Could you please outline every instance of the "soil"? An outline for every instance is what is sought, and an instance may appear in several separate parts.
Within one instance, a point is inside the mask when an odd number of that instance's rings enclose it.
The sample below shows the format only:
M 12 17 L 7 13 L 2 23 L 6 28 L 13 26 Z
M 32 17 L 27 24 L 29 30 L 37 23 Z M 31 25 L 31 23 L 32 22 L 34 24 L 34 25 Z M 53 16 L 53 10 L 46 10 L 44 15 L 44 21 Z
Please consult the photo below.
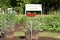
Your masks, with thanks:
M 31 40 L 30 37 L 30 31 L 27 31 L 26 34 L 25 38 L 24 36 L 18 37 L 14 37 L 12 33 L 14 32 L 9 33 L 5 33 L 9 35 L 12 34 L 12 35 L 4 38 L 0 38 L 0 40 Z M 31 39 L 34 40 L 60 40 L 56 38 L 44 37 L 40 37 L 37 39 Z M 22 31 L 17 29 L 20 27 L 23 27 L 20 25 L 16 24 L 15 26 L 16 30 L 13 32 L 18 31 Z M 32 30 L 35 31 L 31 34 L 38 34 L 39 31 L 35 30 L 36 31 Z
M 14 27 L 14 31 L 24 31 L 21 29 L 25 28 L 25 24 L 15 24 Z
M 25 37 L 23 36 L 17 37 L 13 37 L 13 33 L 12 36 L 10 36 L 6 38 L 0 38 L 0 40 L 31 40 L 29 36 L 30 36 L 30 31 L 28 31 L 27 33 L 26 31 L 26 36 Z M 44 37 L 40 37 L 37 39 L 31 39 L 34 40 L 60 40 L 56 38 Z M 11 39 L 11 37 L 12 37 L 12 38 Z
M 39 33 L 39 31 L 37 30 L 32 30 L 32 34 L 34 35 Z

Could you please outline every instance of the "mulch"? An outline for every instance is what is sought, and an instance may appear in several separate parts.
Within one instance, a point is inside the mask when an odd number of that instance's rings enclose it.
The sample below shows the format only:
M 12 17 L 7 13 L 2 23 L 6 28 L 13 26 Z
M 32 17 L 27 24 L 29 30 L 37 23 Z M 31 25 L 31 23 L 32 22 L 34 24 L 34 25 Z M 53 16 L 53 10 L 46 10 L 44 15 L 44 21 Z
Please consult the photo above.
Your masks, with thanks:
M 14 31 L 22 31 L 22 29 L 25 28 L 25 24 L 15 24 L 14 27 Z M 22 28 L 22 27 L 23 27 L 24 28 Z
M 23 38 L 23 39 L 20 38 L 18 37 L 15 37 L 11 39 L 10 38 L 0 38 L 0 40 L 28 40 L 26 38 Z M 39 39 L 32 39 L 32 40 L 60 40 L 56 38 L 50 38 L 50 37 L 39 37 Z M 29 39 L 28 39 L 29 40 Z

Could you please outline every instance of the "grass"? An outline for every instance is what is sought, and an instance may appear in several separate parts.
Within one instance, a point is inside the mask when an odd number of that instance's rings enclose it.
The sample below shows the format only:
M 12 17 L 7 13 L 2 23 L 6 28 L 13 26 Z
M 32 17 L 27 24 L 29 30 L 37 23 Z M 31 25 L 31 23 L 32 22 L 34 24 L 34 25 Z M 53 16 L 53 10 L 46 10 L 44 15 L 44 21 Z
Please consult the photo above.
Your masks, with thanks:
M 18 36 L 16 37 L 21 36 L 25 36 L 25 32 L 14 32 L 14 36 Z
M 56 33 L 50 32 L 41 32 L 40 31 L 39 36 L 45 37 L 49 37 L 56 38 L 60 39 L 60 33 Z

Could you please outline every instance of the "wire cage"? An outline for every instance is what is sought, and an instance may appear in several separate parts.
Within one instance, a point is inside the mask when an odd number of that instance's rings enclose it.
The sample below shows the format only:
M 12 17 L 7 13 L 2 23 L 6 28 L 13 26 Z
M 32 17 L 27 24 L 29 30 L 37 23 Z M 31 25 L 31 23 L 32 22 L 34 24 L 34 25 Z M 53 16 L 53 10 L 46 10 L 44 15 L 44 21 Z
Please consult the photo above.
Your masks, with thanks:
M 0 16 L 1 20 L 0 18 L 1 22 L 0 23 L 1 23 L 0 27 L 1 25 L 1 31 L 7 33 L 5 32 L 10 32 L 14 30 L 13 28 L 14 28 L 13 15 L 12 17 L 13 13 L 15 16 L 15 13 L 14 13 L 12 8 L 8 8 L 8 10 L 2 10 L 0 7 L 0 12 L 1 16 L 0 14 L 1 18 Z
M 26 26 L 27 32 L 30 32 L 28 33 L 29 37 L 25 37 L 29 39 L 30 37 L 31 40 L 36 38 L 37 40 L 39 38 L 38 34 L 40 25 L 40 21 L 39 23 L 40 19 L 38 18 L 32 17 L 28 17 L 26 23 L 27 25 Z

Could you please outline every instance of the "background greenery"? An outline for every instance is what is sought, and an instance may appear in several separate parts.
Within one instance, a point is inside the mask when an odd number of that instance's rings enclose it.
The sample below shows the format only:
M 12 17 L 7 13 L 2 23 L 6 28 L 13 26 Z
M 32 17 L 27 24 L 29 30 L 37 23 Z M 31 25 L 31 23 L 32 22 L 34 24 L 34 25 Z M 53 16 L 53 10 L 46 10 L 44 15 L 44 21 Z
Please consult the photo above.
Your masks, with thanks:
M 25 5 L 26 4 L 43 4 L 43 13 L 46 14 L 50 14 L 47 12 L 59 10 L 60 8 L 60 0 L 0 0 L 0 7 L 5 9 L 6 8 L 12 7 L 13 8 L 17 11 L 18 9 L 20 13 L 24 13 Z

